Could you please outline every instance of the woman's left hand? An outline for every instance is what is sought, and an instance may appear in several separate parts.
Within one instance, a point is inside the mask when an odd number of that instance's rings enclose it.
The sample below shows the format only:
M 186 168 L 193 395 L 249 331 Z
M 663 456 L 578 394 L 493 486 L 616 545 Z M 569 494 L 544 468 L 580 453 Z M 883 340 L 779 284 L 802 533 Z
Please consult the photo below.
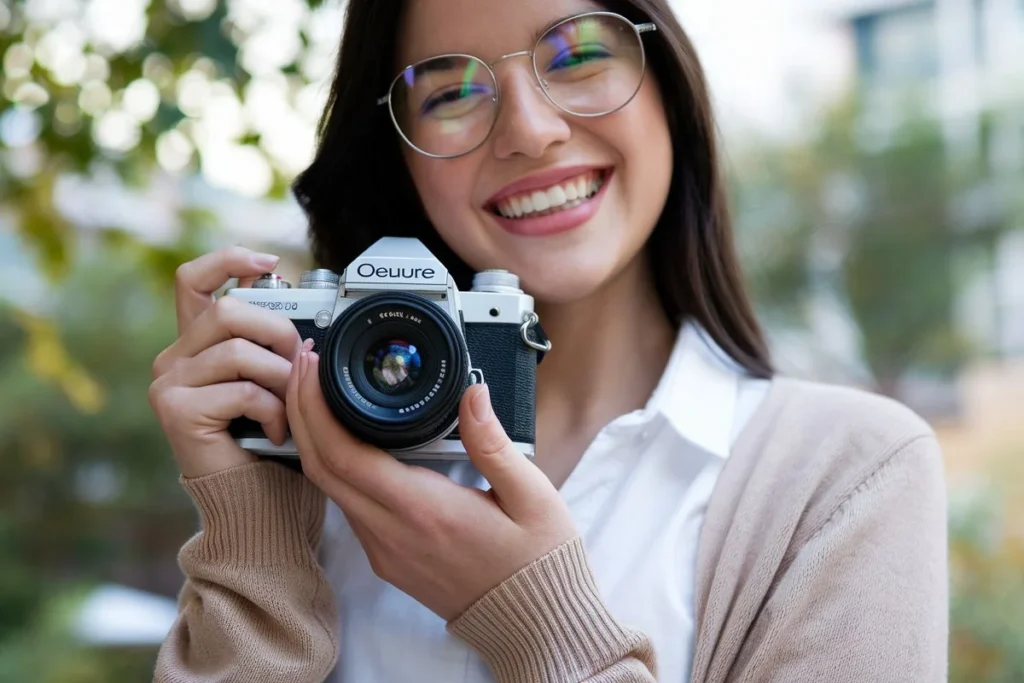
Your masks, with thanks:
M 356 439 L 341 427 L 324 401 L 319 382 L 318 356 L 304 351 L 293 369 L 286 400 L 288 420 L 306 475 L 341 508 L 365 551 L 375 573 L 446 620 L 454 619 L 495 585 L 577 535 L 569 510 L 547 476 L 515 449 L 494 414 L 486 386 L 474 386 L 465 392 L 460 407 L 459 433 L 473 464 L 492 486 L 487 492 L 459 485 L 437 472 L 400 462 L 391 455 Z

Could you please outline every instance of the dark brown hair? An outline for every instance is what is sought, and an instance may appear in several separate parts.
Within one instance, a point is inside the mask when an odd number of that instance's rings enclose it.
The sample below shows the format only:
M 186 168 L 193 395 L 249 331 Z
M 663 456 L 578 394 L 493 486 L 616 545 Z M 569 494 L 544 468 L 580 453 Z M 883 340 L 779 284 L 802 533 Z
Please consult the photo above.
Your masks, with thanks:
M 735 361 L 756 377 L 769 377 L 773 372 L 765 340 L 747 296 L 734 247 L 732 228 L 718 158 L 715 128 L 704 74 L 691 43 L 664 0 L 618 0 L 602 4 L 636 22 L 654 21 L 659 31 L 644 37 L 649 66 L 660 83 L 673 144 L 674 171 L 667 203 L 646 247 L 662 307 L 675 326 L 691 318 Z M 319 131 L 319 145 L 313 162 L 294 184 L 295 195 L 309 216 L 314 259 L 323 267 L 339 271 L 383 235 L 419 238 L 449 269 L 460 288 L 468 288 L 473 271 L 444 243 L 428 220 L 402 156 L 401 143 L 385 108 L 376 105 L 396 73 L 394 61 L 403 0 L 349 0 L 344 35 L 334 78 Z

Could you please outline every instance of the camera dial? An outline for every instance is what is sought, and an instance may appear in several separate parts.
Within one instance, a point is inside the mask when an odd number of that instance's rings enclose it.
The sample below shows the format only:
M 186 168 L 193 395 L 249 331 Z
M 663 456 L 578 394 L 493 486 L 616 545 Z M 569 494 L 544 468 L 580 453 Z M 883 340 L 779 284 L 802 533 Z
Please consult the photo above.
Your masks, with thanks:
M 299 288 L 304 289 L 338 289 L 340 282 L 340 277 L 332 271 L 327 269 L 317 269 L 303 272 L 300 278 Z
M 252 288 L 259 289 L 291 289 L 292 285 L 286 281 L 279 275 L 272 273 L 267 273 L 256 279 L 252 284 Z

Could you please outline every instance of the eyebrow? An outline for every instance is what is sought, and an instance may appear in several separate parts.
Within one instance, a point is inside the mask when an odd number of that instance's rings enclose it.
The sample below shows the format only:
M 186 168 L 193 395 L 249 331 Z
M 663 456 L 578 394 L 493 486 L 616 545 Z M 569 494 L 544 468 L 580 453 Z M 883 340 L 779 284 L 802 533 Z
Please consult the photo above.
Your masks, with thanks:
M 576 13 L 568 14 L 549 23 L 534 31 L 531 36 L 531 45 L 537 43 L 544 34 L 559 24 L 573 17 L 581 15 L 587 12 L 578 12 Z
M 408 67 L 403 70 L 403 75 L 411 70 L 414 73 L 424 74 L 433 71 L 442 71 L 450 69 L 455 65 L 456 61 L 454 57 L 450 57 L 446 55 L 438 55 L 440 56 L 429 58 L 413 67 Z
M 423 74 L 433 71 L 441 71 L 451 68 L 453 60 L 444 58 L 452 54 L 472 54 L 470 53 L 454 53 L 448 52 L 425 58 L 403 68 L 401 75 L 407 78 L 410 70 L 414 73 Z M 577 12 L 562 16 L 534 30 L 531 34 L 528 49 L 532 49 L 540 40 L 543 35 L 556 26 L 572 18 L 587 12 Z M 476 55 L 472 55 L 488 64 L 492 63 Z M 509 54 L 516 54 L 521 51 L 517 51 Z

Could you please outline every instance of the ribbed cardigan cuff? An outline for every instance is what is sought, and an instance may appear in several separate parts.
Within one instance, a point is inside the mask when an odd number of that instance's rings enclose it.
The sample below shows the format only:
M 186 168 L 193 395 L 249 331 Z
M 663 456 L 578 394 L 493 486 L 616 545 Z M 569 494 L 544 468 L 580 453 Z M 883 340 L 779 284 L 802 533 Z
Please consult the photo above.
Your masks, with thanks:
M 449 631 L 469 644 L 487 661 L 499 683 L 561 683 L 586 680 L 621 659 L 638 645 L 639 635 L 620 626 L 607 609 L 594 580 L 581 539 L 576 537 L 524 568 L 490 591 L 448 625 Z
M 202 526 L 202 531 L 189 541 L 187 550 L 194 559 L 226 565 L 258 566 L 308 564 L 311 550 L 319 544 L 326 512 L 326 497 L 304 475 L 270 461 L 260 461 L 198 478 L 180 480 L 198 510 Z

